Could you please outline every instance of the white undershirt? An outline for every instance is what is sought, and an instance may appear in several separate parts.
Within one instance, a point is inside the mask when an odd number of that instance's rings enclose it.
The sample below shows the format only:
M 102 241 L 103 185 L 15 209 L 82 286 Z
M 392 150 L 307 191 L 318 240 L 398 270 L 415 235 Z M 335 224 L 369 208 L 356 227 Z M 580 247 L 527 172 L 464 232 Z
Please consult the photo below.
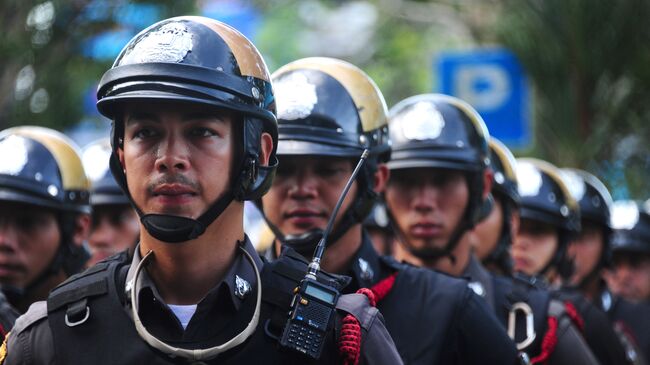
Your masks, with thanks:
M 184 330 L 185 330 L 187 326 L 197 309 L 197 304 L 189 305 L 175 305 L 169 304 L 168 306 L 179 320 Z

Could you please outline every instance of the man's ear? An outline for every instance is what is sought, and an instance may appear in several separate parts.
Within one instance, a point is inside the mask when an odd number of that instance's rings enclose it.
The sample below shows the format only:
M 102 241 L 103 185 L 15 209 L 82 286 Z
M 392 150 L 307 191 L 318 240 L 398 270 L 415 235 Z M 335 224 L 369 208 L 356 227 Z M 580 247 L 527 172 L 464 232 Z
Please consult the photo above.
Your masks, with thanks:
M 482 200 L 486 200 L 488 196 L 491 191 L 493 182 L 493 174 L 494 174 L 491 168 L 487 168 L 484 170 L 483 177 L 483 185 Z
M 376 171 L 374 174 L 374 191 L 379 194 L 382 194 L 384 191 L 390 175 L 390 171 L 385 163 L 379 163 Z
M 91 226 L 91 216 L 88 214 L 79 214 L 75 219 L 75 225 L 73 235 L 73 243 L 77 246 L 82 246 L 83 244 L 88 238 L 90 234 Z
M 273 140 L 272 136 L 268 133 L 264 132 L 261 136 L 261 146 L 260 163 L 264 166 L 268 166 L 271 156 L 273 149 Z
M 125 167 L 124 156 L 124 152 L 123 147 L 119 147 L 115 149 L 117 153 L 118 158 L 123 171 L 125 172 L 126 171 Z

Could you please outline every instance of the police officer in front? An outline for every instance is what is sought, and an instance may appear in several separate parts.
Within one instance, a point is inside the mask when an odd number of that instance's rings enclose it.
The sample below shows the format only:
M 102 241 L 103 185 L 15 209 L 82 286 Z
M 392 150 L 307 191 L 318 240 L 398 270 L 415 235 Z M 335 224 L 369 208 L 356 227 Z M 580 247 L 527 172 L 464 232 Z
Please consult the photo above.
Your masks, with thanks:
M 554 298 L 563 301 L 574 317 L 577 324 L 583 328 L 584 337 L 601 364 L 628 364 L 629 360 L 606 314 L 588 301 L 577 290 L 564 285 L 573 272 L 573 263 L 567 252 L 568 244 L 580 230 L 580 212 L 578 204 L 571 194 L 564 176 L 557 167 L 545 161 L 529 158 L 519 158 L 517 162 L 517 175 L 521 200 L 520 216 L 521 224 L 514 241 L 512 251 L 514 262 L 514 270 L 538 279 L 539 285 L 552 289 Z
M 85 147 L 82 153 L 82 159 L 86 172 L 91 183 L 90 196 L 90 203 L 92 207 L 92 226 L 88 242 L 91 253 L 87 266 L 91 266 L 98 262 L 119 252 L 126 250 L 132 251 L 137 243 L 139 236 L 139 229 L 138 218 L 127 197 L 115 180 L 109 168 L 109 162 L 111 151 L 110 139 L 106 138 L 91 143 Z
M 514 346 L 487 307 L 462 281 L 434 272 L 399 263 L 390 258 L 378 256 L 368 235 L 362 228 L 362 223 L 385 184 L 388 172 L 384 162 L 390 151 L 386 122 L 386 106 L 382 95 L 374 83 L 362 70 L 344 61 L 326 58 L 307 58 L 288 63 L 272 75 L 278 104 L 279 138 L 278 152 L 280 164 L 276 178 L 268 194 L 262 198 L 262 207 L 266 218 L 276 235 L 274 246 L 267 254 L 272 258 L 286 256 L 286 247 L 292 247 L 307 257 L 311 257 L 337 201 L 338 196 L 365 148 L 371 151 L 367 163 L 354 183 L 336 219 L 322 264 L 327 270 L 352 276 L 352 281 L 346 292 L 371 289 L 405 364 L 514 364 L 517 358 Z
M 6 363 L 71 364 L 150 364 L 201 363 L 237 364 L 334 363 L 345 360 L 349 363 L 401 363 L 379 315 L 363 295 L 338 296 L 338 287 L 346 279 L 313 270 L 303 282 L 292 280 L 296 271 L 300 280 L 308 269 L 305 263 L 294 259 L 266 265 L 257 255 L 243 231 L 243 201 L 261 197 L 270 185 L 276 168 L 275 149 L 277 131 L 270 78 L 263 60 L 253 45 L 232 27 L 204 17 L 179 17 L 160 21 L 141 32 L 127 44 L 110 70 L 105 73 L 98 87 L 98 110 L 113 120 L 111 168 L 141 219 L 141 237 L 132 259 L 124 253 L 103 261 L 55 289 L 46 302 L 35 303 L 18 321 L 6 340 Z M 291 307 L 297 311 L 286 328 L 274 329 L 271 316 L 286 324 L 295 286 L 300 285 L 299 298 Z M 338 307 L 349 313 L 342 337 L 335 339 L 341 319 Z M 312 326 L 298 326 L 303 316 L 308 317 Z M 304 308 L 315 308 L 319 313 L 306 313 Z
M 0 215 L 2 219 L 2 227 L 0 235 L 0 285 L 9 302 L 21 313 L 25 312 L 31 303 L 46 298 L 50 290 L 62 282 L 69 276 L 81 270 L 89 256 L 84 246 L 90 227 L 90 207 L 88 203 L 88 183 L 76 145 L 61 133 L 47 128 L 27 126 L 8 129 L 0 132 L 0 155 L 4 157 L 0 163 Z M 7 331 L 11 328 L 2 323 Z
M 567 250 L 569 256 L 573 259 L 575 270 L 565 285 L 574 287 L 590 301 L 607 314 L 621 340 L 629 359 L 636 364 L 646 363 L 644 359 L 648 355 L 641 353 L 650 348 L 648 341 L 650 332 L 650 307 L 634 304 L 612 293 L 607 286 L 602 276 L 603 271 L 611 267 L 611 239 L 610 210 L 612 206 L 612 199 L 606 187 L 597 177 L 583 170 L 565 168 L 561 170 L 566 181 L 569 191 L 580 206 L 581 220 L 581 231 L 569 244 Z

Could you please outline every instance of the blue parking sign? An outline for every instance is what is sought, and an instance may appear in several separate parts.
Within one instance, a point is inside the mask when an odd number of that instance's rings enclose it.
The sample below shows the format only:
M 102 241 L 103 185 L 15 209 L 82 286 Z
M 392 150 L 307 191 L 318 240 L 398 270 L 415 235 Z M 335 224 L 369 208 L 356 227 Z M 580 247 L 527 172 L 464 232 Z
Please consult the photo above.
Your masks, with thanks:
M 478 111 L 485 121 L 491 135 L 499 139 L 512 148 L 521 149 L 530 146 L 532 137 L 531 132 L 530 107 L 527 81 L 521 66 L 514 54 L 505 49 L 497 48 L 483 49 L 442 53 L 439 57 L 437 66 L 440 82 L 440 92 L 458 97 L 469 103 Z

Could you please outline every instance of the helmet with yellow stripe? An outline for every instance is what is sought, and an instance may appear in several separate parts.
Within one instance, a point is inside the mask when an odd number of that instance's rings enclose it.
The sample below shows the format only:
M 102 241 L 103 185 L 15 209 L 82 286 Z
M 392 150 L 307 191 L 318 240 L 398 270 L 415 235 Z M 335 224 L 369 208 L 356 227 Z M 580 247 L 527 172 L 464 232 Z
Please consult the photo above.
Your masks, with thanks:
M 0 133 L 0 152 L 5 157 L 0 164 L 0 200 L 20 202 L 55 209 L 53 210 L 90 213 L 89 196 L 89 182 L 85 174 L 80 157 L 79 148 L 67 137 L 59 132 L 47 128 L 32 126 L 24 126 L 7 129 Z
M 579 205 L 570 192 L 567 179 L 559 169 L 550 163 L 542 160 L 531 158 L 518 158 L 517 167 L 518 190 L 521 198 L 520 210 L 520 218 L 544 223 L 556 228 L 558 233 L 558 246 L 554 256 L 542 271 L 543 274 L 551 267 L 555 267 L 563 277 L 567 278 L 572 274 L 573 265 L 566 252 L 569 241 L 579 232 L 581 226 Z
M 98 87 L 98 110 L 113 121 L 111 169 L 117 181 L 128 194 L 125 174 L 117 158 L 116 149 L 121 148 L 124 130 L 122 112 L 124 103 L 168 102 L 200 104 L 207 109 L 224 109 L 235 112 L 236 128 L 241 128 L 242 151 L 234 151 L 235 157 L 230 189 L 219 198 L 198 219 L 189 219 L 168 215 L 163 216 L 146 214 L 135 206 L 145 228 L 153 236 L 165 242 L 181 242 L 197 238 L 217 218 L 233 199 L 240 201 L 258 199 L 267 191 L 271 184 L 277 163 L 273 150 L 268 166 L 261 165 L 261 135 L 266 132 L 272 136 L 275 150 L 277 139 L 277 124 L 275 114 L 275 102 L 268 70 L 262 57 L 253 44 L 235 29 L 214 19 L 196 16 L 183 16 L 164 20 L 150 26 L 134 37 L 123 49 L 115 61 L 112 68 L 103 75 Z
M 369 150 L 369 156 L 357 178 L 358 188 L 354 202 L 337 225 L 330 237 L 330 242 L 335 242 L 354 225 L 362 222 L 371 210 L 377 198 L 374 188 L 374 175 L 380 162 L 385 162 L 390 154 L 387 123 L 387 107 L 383 96 L 376 84 L 364 71 L 346 61 L 323 57 L 312 57 L 294 61 L 278 69 L 272 76 L 278 111 L 278 156 L 321 156 L 342 157 L 357 161 L 365 149 Z M 318 241 L 321 231 L 309 232 L 299 238 L 286 236 L 271 224 L 273 230 L 280 240 L 305 254 L 310 254 Z

